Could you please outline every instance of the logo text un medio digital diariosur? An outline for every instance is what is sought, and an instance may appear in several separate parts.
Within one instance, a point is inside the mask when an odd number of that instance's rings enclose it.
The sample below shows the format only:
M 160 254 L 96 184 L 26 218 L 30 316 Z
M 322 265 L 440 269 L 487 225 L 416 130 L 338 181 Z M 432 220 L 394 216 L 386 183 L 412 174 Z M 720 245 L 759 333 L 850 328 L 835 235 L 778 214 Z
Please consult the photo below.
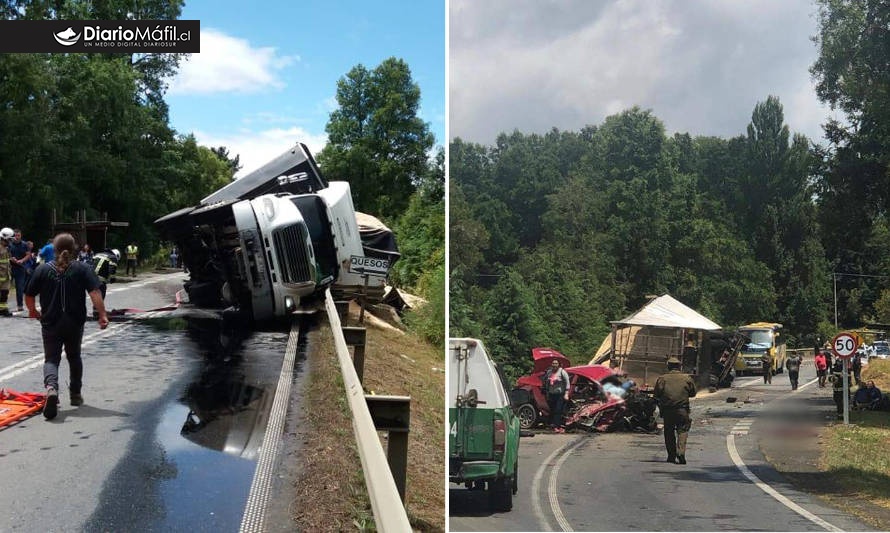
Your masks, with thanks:
M 0 21 L 0 52 L 28 52 L 39 53 L 48 52 L 155 53 L 159 52 L 182 53 L 200 53 L 200 20 L 127 20 L 123 21 L 91 20 L 17 21 Z

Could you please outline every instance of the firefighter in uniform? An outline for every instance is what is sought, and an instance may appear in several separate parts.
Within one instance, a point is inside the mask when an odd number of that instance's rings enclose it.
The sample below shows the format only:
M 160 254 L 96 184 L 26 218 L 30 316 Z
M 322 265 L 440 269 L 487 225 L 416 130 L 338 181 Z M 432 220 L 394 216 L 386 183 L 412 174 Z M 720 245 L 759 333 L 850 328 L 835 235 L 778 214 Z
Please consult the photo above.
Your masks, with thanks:
M 126 269 L 126 274 L 130 275 L 131 269 L 132 267 L 132 274 L 135 278 L 136 274 L 136 269 L 139 249 L 135 242 L 131 242 L 126 249 L 127 260 Z
M 654 396 L 659 406 L 660 413 L 664 420 L 664 439 L 668 455 L 667 462 L 686 464 L 685 454 L 688 434 L 691 424 L 689 398 L 696 396 L 696 385 L 690 375 L 680 371 L 681 364 L 678 358 L 671 357 L 667 360 L 668 372 L 658 378 L 654 391 Z
M 836 405 L 837 416 L 840 420 L 843 416 L 843 362 L 841 359 L 836 359 L 830 371 L 831 372 L 827 379 L 832 383 L 833 394 L 833 398 Z M 848 367 L 848 384 L 852 382 L 851 368 Z
M 11 256 L 8 249 L 8 244 L 15 234 L 11 228 L 3 228 L 0 232 L 0 316 L 11 316 L 8 306 L 8 301 L 11 284 L 11 267 L 10 260 Z
M 104 250 L 104 251 L 94 254 L 91 262 L 93 269 L 101 283 L 100 290 L 103 301 L 106 295 L 107 287 L 111 277 L 115 274 L 118 263 L 120 259 L 119 254 L 116 250 Z

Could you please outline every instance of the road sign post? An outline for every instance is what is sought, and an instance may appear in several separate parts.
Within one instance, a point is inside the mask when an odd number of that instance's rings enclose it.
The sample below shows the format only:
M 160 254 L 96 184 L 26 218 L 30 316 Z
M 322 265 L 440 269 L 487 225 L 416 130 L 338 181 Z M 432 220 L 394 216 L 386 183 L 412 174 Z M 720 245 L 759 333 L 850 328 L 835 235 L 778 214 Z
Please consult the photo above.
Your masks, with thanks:
M 362 275 L 364 281 L 360 298 L 360 308 L 359 323 L 362 324 L 364 316 L 367 298 L 367 291 L 369 283 L 369 276 L 386 277 L 389 269 L 389 261 L 384 259 L 352 255 L 350 261 L 349 272 Z
M 845 425 L 849 425 L 849 359 L 855 354 L 859 344 L 858 336 L 848 332 L 841 332 L 834 337 L 831 344 L 831 349 L 834 355 L 843 361 L 842 379 L 843 389 L 843 416 Z

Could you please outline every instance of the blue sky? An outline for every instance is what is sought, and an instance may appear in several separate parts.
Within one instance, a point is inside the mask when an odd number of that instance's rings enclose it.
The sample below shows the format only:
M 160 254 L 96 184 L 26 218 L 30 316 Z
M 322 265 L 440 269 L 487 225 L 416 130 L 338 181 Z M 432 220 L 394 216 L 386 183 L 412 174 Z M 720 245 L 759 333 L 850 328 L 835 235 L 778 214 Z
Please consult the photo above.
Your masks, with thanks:
M 181 134 L 194 133 L 200 143 L 209 146 L 227 146 L 232 154 L 241 154 L 242 176 L 301 141 L 317 153 L 327 141 L 324 129 L 331 111 L 336 108 L 336 82 L 359 62 L 370 69 L 391 55 L 406 60 L 422 93 L 420 116 L 429 124 L 439 146 L 445 141 L 445 0 L 421 1 L 354 1 L 306 2 L 277 0 L 253 4 L 230 1 L 192 0 L 185 5 L 181 18 L 201 20 L 201 52 L 183 62 L 167 93 L 172 126 Z

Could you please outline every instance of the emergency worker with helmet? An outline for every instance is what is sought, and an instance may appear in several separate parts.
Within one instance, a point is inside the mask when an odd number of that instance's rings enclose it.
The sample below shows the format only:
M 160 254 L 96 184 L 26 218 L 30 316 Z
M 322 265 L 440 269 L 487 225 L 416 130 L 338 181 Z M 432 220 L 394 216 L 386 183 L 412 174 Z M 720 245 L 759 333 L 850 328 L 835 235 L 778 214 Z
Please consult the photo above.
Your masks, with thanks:
M 107 285 L 115 274 L 120 258 L 120 252 L 115 249 L 106 249 L 93 255 L 90 263 L 101 284 L 100 290 L 103 301 L 105 298 L 107 289 Z
M 696 388 L 693 379 L 688 374 L 681 372 L 681 361 L 676 357 L 672 356 L 667 360 L 668 372 L 657 379 L 654 390 L 654 397 L 658 404 L 660 413 L 664 420 L 664 439 L 668 455 L 667 462 L 673 463 L 686 464 L 685 454 L 688 434 L 691 424 L 689 398 L 696 396 Z
M 12 228 L 5 227 L 0 232 L 0 316 L 11 316 L 8 306 L 8 301 L 12 277 L 10 260 L 11 256 L 8 248 L 9 244 L 13 238 L 14 234 Z

